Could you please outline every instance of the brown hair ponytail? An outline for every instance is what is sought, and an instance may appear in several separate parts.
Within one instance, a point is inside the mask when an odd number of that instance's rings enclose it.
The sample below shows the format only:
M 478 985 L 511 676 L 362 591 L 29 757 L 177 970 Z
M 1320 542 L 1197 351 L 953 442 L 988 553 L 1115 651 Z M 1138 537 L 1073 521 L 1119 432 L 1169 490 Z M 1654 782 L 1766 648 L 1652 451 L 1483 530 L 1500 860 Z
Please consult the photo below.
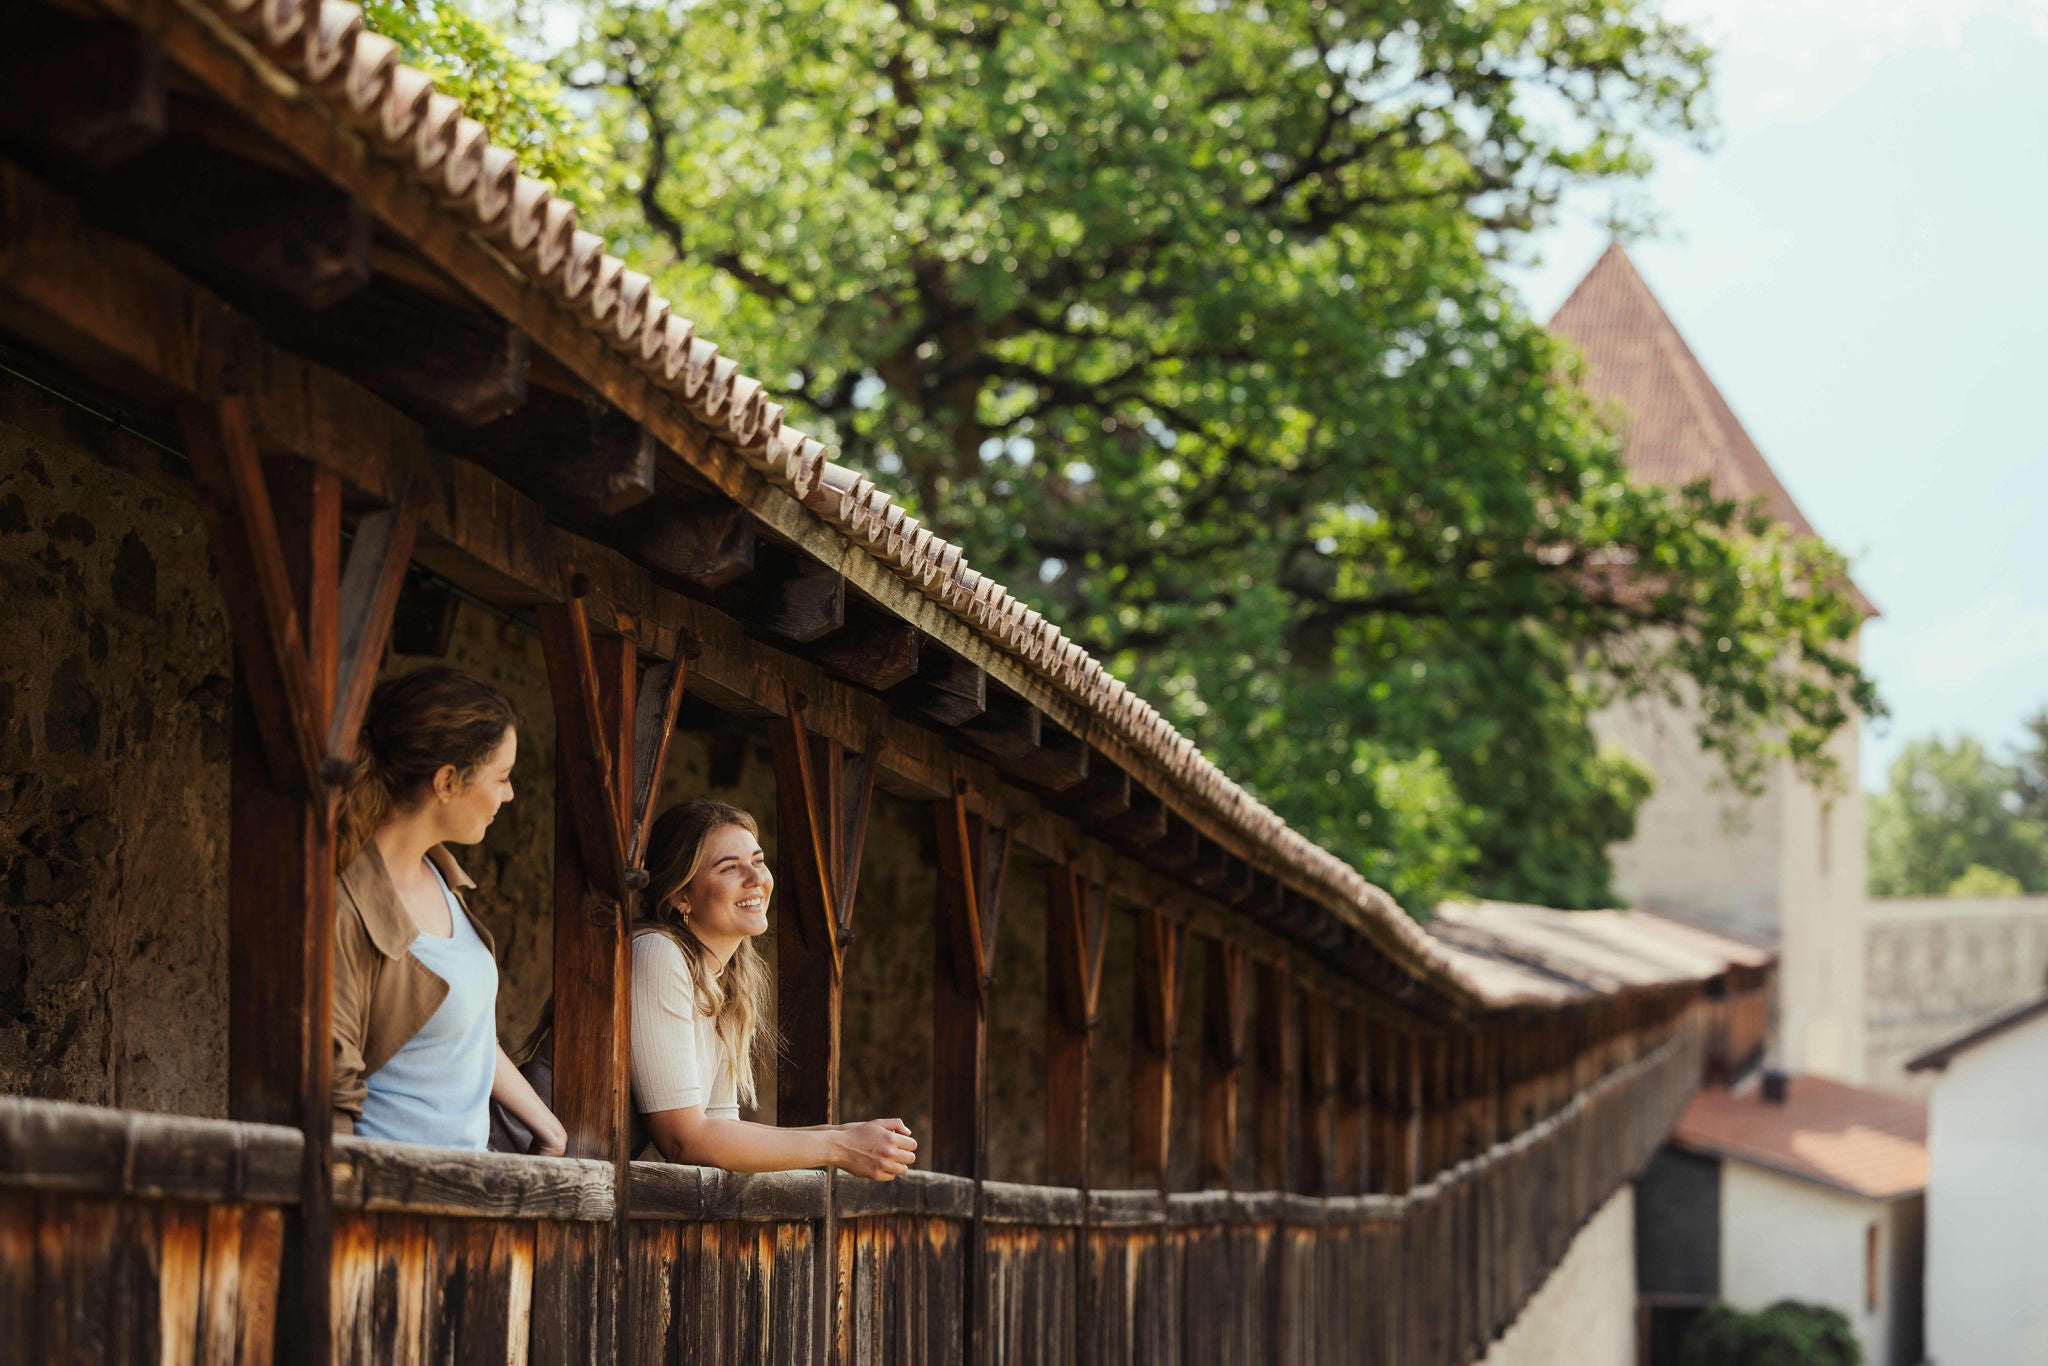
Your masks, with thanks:
M 465 780 L 490 756 L 519 721 L 515 709 L 505 695 L 471 675 L 451 667 L 432 666 L 380 683 L 372 694 L 358 740 L 355 772 L 340 801 L 337 817 L 337 867 L 347 867 L 385 820 L 414 806 L 441 767 L 452 765 Z

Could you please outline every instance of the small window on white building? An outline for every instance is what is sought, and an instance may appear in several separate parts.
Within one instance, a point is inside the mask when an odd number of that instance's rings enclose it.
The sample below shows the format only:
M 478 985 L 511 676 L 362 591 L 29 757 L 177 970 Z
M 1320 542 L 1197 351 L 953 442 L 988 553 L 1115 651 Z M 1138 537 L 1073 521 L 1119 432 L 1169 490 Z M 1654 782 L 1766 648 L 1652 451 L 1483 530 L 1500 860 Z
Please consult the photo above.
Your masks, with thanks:
M 1880 1303 L 1880 1225 L 1874 1220 L 1868 1226 L 1866 1232 L 1866 1310 L 1875 1314 Z

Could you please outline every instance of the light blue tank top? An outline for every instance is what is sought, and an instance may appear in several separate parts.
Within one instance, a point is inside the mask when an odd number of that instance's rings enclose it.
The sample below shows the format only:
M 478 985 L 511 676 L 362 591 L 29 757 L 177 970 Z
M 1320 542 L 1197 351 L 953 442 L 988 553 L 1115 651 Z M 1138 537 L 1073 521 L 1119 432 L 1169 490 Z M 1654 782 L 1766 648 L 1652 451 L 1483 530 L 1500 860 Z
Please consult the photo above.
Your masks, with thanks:
M 410 952 L 450 986 L 448 995 L 425 1025 L 380 1068 L 366 1078 L 367 1091 L 356 1133 L 367 1137 L 484 1151 L 489 1132 L 489 1103 L 496 1063 L 495 999 L 499 979 L 494 960 L 436 868 L 435 873 L 449 905 L 453 933 L 445 939 L 422 932 L 413 939 Z

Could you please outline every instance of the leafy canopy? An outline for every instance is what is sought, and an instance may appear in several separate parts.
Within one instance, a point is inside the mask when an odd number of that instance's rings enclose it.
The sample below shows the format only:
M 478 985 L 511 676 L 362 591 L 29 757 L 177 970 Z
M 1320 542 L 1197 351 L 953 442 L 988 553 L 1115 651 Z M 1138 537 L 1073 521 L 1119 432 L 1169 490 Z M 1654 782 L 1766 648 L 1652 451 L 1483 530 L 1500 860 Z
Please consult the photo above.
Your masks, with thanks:
M 2012 765 L 1998 761 L 1976 740 L 1966 736 L 1950 742 L 1934 737 L 1909 742 L 1892 765 L 1885 791 L 1871 799 L 1868 807 L 1869 885 L 1874 895 L 2007 895 L 2048 890 L 2048 823 L 2029 813 L 2027 799 L 2048 758 L 2048 747 L 2039 740 Z
M 1627 482 L 1613 436 L 1567 382 L 1572 359 L 1530 319 L 1493 270 L 1572 184 L 1641 173 L 1647 136 L 1698 128 L 1708 59 L 1696 39 L 1640 0 L 1403 0 L 1403 4 L 826 0 L 578 1 L 585 42 L 556 62 L 614 150 L 617 189 L 591 216 L 808 424 L 1099 655 L 1289 820 L 1418 907 L 1453 887 L 1577 906 L 1609 897 L 1607 844 L 1627 836 L 1650 781 L 1637 763 L 1596 743 L 1587 718 L 1617 693 L 1697 698 L 1702 740 L 1747 785 L 1781 752 L 1821 776 L 1826 736 L 1875 699 L 1844 647 L 1858 622 L 1837 557 L 1699 489 L 1650 491 Z

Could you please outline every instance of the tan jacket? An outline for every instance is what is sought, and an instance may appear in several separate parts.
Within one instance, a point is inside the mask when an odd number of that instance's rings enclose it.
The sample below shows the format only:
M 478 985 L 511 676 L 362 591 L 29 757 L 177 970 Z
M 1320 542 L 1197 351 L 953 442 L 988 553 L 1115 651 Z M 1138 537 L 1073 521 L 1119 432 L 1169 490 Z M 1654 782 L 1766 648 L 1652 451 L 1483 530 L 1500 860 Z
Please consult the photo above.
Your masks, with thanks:
M 419 928 L 400 899 L 373 840 L 338 875 L 335 900 L 332 1102 L 336 1132 L 352 1133 L 367 1094 L 366 1078 L 383 1066 L 434 1014 L 448 994 L 448 984 L 409 951 Z M 441 845 L 427 852 L 488 951 L 496 952 L 491 935 L 468 907 L 461 892 L 476 886 Z

